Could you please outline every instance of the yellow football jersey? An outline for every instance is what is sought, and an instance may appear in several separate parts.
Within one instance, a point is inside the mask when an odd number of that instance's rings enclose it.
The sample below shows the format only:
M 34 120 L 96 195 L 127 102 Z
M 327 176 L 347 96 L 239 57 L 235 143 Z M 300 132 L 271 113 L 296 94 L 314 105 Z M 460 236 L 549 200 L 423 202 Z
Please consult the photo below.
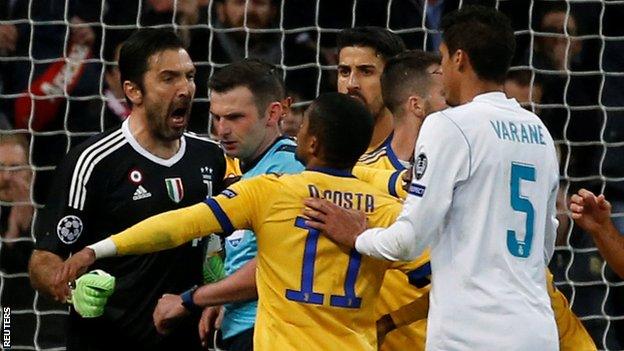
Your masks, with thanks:
M 368 150 L 359 158 L 358 165 L 372 168 L 390 170 L 404 170 L 406 167 L 398 158 L 392 150 L 391 145 L 393 134 L 391 133 L 384 141 L 384 142 L 373 149 Z
M 387 272 L 383 282 L 376 308 L 376 318 L 394 311 L 418 298 L 428 291 L 429 277 L 431 271 L 429 263 L 429 255 L 428 251 L 415 261 L 399 265 L 397 270 L 391 270 Z M 391 149 L 392 133 L 382 145 L 375 150 L 364 154 L 360 158 L 358 164 L 362 169 L 356 173 L 357 176 L 366 171 L 365 167 L 389 171 L 390 181 L 386 181 L 388 192 L 397 197 L 406 193 L 396 194 L 401 187 L 397 186 L 401 180 L 400 173 L 395 173 L 405 169 Z M 413 350 L 424 350 L 426 333 L 426 321 L 419 321 L 400 328 L 387 335 L 380 350 L 388 351 Z M 379 189 L 383 189 L 384 181 L 383 173 L 379 177 L 375 177 L 373 184 Z
M 372 226 L 389 226 L 403 208 L 400 201 L 347 174 L 308 170 L 298 175 L 264 175 L 235 184 L 215 198 L 206 201 L 227 232 L 233 228 L 250 228 L 257 235 L 258 255 L 257 285 L 259 298 L 254 339 L 254 349 L 261 350 L 376 350 L 375 304 L 384 273 L 391 263 L 360 255 L 355 250 L 347 251 L 305 225 L 305 221 L 301 216 L 304 207 L 303 200 L 308 197 L 323 197 L 345 207 L 365 211 Z
M 574 351 L 579 350 L 588 351 L 597 350 L 595 343 L 581 322 L 571 310 L 567 300 L 561 291 L 555 288 L 553 281 L 553 274 L 547 269 L 547 278 L 548 292 L 551 299 L 551 305 L 553 309 L 558 329 L 560 346 L 560 351 Z

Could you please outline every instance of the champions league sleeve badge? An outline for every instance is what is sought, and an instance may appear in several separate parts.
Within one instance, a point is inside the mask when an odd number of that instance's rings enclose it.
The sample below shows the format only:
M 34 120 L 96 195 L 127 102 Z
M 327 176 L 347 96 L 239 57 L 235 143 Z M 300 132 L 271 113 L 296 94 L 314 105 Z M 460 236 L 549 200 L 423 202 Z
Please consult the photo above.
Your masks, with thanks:
M 424 175 L 427 168 L 428 161 L 426 156 L 424 153 L 420 153 L 415 160 L 414 173 L 416 180 L 420 180 Z
M 76 242 L 80 236 L 83 230 L 83 224 L 80 218 L 76 216 L 72 215 L 67 215 L 60 220 L 57 225 L 56 232 L 57 230 L 57 235 L 62 242 L 66 244 L 72 244 Z

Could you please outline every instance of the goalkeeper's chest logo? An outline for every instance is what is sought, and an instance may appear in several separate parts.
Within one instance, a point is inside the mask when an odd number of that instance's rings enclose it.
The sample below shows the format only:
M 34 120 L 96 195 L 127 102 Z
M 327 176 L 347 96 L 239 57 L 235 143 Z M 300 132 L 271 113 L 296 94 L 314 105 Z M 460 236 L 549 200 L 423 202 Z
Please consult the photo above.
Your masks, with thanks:
M 184 187 L 181 178 L 177 177 L 178 178 L 166 178 L 165 181 L 166 186 L 168 195 L 170 199 L 176 203 L 179 203 L 183 199 L 184 195 Z

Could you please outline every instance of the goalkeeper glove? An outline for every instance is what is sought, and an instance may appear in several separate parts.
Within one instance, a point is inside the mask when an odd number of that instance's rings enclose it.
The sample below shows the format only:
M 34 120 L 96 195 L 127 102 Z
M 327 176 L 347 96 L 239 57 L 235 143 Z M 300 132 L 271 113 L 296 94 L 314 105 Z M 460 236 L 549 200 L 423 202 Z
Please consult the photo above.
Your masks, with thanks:
M 207 239 L 206 256 L 203 266 L 203 273 L 204 283 L 212 283 L 221 280 L 225 276 L 224 263 L 219 254 L 222 249 L 221 244 L 221 240 L 219 236 L 215 234 L 211 234 Z
M 95 270 L 81 276 L 76 281 L 76 287 L 72 292 L 71 303 L 78 314 L 84 318 L 94 318 L 102 315 L 109 296 L 113 293 L 115 286 L 115 277 L 101 270 Z

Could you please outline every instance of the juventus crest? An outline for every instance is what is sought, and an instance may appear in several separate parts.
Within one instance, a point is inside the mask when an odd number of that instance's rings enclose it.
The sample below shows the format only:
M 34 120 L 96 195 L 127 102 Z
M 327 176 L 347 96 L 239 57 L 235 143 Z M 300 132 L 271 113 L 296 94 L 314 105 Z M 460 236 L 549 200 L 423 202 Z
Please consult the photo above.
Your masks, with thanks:
M 201 167 L 200 169 L 202 176 L 202 182 L 206 185 L 207 189 L 207 196 L 212 196 L 212 177 L 213 169 L 209 167 L 205 166 L 207 167 Z

